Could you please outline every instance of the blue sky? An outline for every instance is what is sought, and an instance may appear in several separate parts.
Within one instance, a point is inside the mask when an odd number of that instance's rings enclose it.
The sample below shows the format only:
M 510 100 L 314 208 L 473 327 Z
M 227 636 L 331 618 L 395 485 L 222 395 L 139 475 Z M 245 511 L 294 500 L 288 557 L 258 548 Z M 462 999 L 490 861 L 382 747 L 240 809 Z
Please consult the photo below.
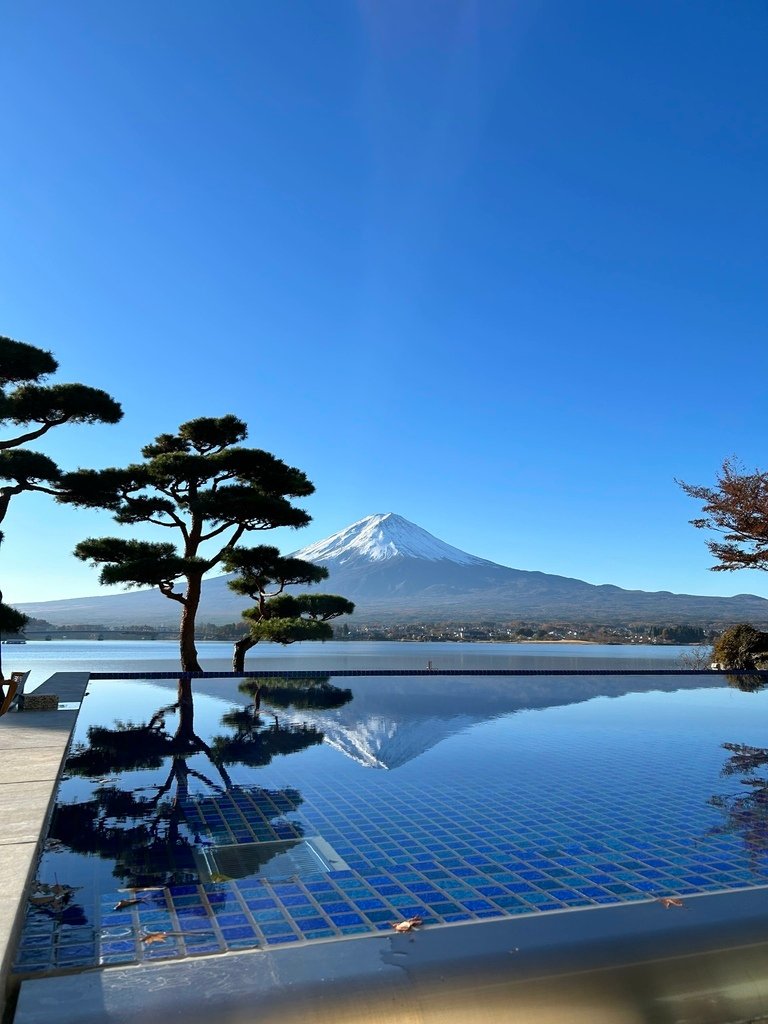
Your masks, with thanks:
M 373 512 L 397 511 L 455 546 L 501 563 L 633 588 L 707 593 L 768 592 L 768 578 L 758 573 L 712 574 L 703 536 L 686 523 L 698 510 L 673 481 L 711 482 L 723 458 L 736 453 L 749 468 L 766 467 L 766 99 L 768 13 L 763 2 L 636 0 L 336 0 L 305 2 L 28 2 L 4 8 L 0 29 L 0 91 L 4 154 L 0 171 L 0 332 L 51 349 L 60 361 L 59 377 L 106 388 L 124 404 L 125 420 L 117 427 L 62 427 L 40 446 L 67 468 L 123 464 L 154 436 L 196 416 L 235 412 L 250 424 L 250 441 L 305 469 L 318 490 L 306 504 L 315 521 L 302 532 L 271 536 L 287 550 L 305 545 Z M 6 521 L 0 585 L 11 603 L 97 593 L 96 574 L 69 554 L 82 537 L 121 532 L 109 517 L 61 508 L 41 496 L 17 498 Z

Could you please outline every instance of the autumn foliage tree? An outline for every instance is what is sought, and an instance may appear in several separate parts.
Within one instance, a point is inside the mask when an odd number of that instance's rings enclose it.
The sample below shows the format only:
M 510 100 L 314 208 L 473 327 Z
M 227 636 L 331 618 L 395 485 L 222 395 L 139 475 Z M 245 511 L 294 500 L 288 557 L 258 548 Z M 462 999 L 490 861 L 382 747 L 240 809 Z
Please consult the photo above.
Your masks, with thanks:
M 246 424 L 232 414 L 217 418 L 204 417 L 183 423 L 176 434 L 162 434 L 141 450 L 144 461 L 121 468 L 82 470 L 61 476 L 59 500 L 83 507 L 108 509 L 120 525 L 149 524 L 173 532 L 179 544 L 112 537 L 88 538 L 76 546 L 75 556 L 100 568 L 100 582 L 108 585 L 121 584 L 127 587 L 156 586 L 163 596 L 180 604 L 180 657 L 183 672 L 200 672 L 195 641 L 195 625 L 204 574 L 221 564 L 245 534 L 283 527 L 299 528 L 311 522 L 308 513 L 292 504 L 291 499 L 310 495 L 315 489 L 302 470 L 291 467 L 266 451 L 240 446 L 247 435 Z
M 768 569 L 768 473 L 757 470 L 749 474 L 735 459 L 725 459 L 714 486 L 693 485 L 678 481 L 685 493 L 703 503 L 703 515 L 690 521 L 695 528 L 711 530 L 721 535 L 722 540 L 709 540 L 706 545 L 718 562 L 711 568 L 715 571 L 731 571 L 748 568 Z
M 722 538 L 707 541 L 708 548 L 717 561 L 711 568 L 715 571 L 731 571 L 750 568 L 768 570 L 768 473 L 757 470 L 748 473 L 735 459 L 725 459 L 713 487 L 678 482 L 686 494 L 702 502 L 703 515 L 690 521 L 694 527 L 719 533 Z M 768 635 L 747 624 L 739 624 L 728 629 L 716 640 L 713 650 L 713 660 L 724 668 L 751 670 L 768 666 Z
M 286 587 L 317 584 L 328 577 L 328 569 L 297 558 L 281 556 L 277 548 L 264 545 L 259 547 L 232 549 L 222 557 L 223 568 L 237 575 L 228 584 L 236 593 L 250 597 L 257 603 L 243 612 L 250 631 L 234 644 L 233 671 L 243 672 L 246 653 L 262 639 L 286 645 L 297 641 L 330 639 L 334 633 L 329 621 L 354 611 L 354 604 L 341 596 L 317 593 L 292 594 L 284 593 Z

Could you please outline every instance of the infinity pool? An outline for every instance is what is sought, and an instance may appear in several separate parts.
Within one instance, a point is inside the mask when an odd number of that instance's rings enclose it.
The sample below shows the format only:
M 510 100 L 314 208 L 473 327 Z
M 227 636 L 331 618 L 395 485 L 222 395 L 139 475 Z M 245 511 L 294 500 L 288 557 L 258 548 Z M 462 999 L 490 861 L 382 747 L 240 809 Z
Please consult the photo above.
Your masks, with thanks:
M 178 694 L 175 682 L 93 681 L 83 702 L 16 958 L 15 972 L 21 977 L 295 944 L 324 943 L 392 930 L 392 924 L 419 917 L 423 930 L 540 914 L 597 913 L 611 905 L 672 900 L 685 906 L 694 896 L 768 886 L 765 770 L 768 760 L 765 693 L 743 691 L 708 677 L 555 677 L 343 678 L 321 675 L 309 682 L 200 680 Z

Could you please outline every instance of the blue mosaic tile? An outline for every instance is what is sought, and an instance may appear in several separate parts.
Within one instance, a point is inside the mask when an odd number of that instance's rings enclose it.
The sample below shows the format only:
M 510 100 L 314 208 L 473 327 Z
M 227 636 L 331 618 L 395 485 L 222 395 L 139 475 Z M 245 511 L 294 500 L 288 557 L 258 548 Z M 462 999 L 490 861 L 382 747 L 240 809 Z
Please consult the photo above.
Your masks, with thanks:
M 269 898 L 262 898 L 252 899 L 246 898 L 245 902 L 249 909 L 254 910 L 269 909 L 277 906 L 276 900 Z
M 256 934 L 254 929 L 249 926 L 229 926 L 221 928 L 221 934 L 228 944 L 231 944 L 232 940 L 251 939 L 256 939 Z
M 319 929 L 327 929 L 328 923 L 324 918 L 317 916 L 297 920 L 296 923 L 304 934 L 315 931 Z
M 207 918 L 209 916 L 206 908 L 201 905 L 195 906 L 183 905 L 175 909 L 179 920 L 197 920 L 200 918 Z
M 197 885 L 193 885 L 173 885 L 168 888 L 168 893 L 175 902 L 177 897 L 181 897 L 189 895 L 198 895 L 197 890 Z
M 216 920 L 222 931 L 226 927 L 239 926 L 248 924 L 248 919 L 245 914 L 228 913 L 216 915 Z
M 359 914 L 353 913 L 341 913 L 337 914 L 331 913 L 329 916 L 334 925 L 340 928 L 347 926 L 361 924 L 363 923 L 363 919 Z
M 481 912 L 493 909 L 492 904 L 485 900 L 479 899 L 472 899 L 468 900 L 460 900 L 461 904 L 467 909 L 475 913 Z
M 50 949 L 31 951 L 24 951 L 17 955 L 13 970 L 20 971 L 33 965 L 42 965 L 49 966 L 51 959 L 51 953 Z
M 252 916 L 257 922 L 261 923 L 281 921 L 285 919 L 281 910 L 276 908 L 271 910 L 266 910 L 254 911 Z
M 218 941 L 194 942 L 185 939 L 186 950 L 189 955 L 207 955 L 219 953 L 223 950 Z
M 265 936 L 273 937 L 277 935 L 289 935 L 293 934 L 293 930 L 289 923 L 283 919 L 282 921 L 274 922 L 260 923 L 260 929 Z
M 383 900 L 371 897 L 373 898 L 368 898 L 356 900 L 355 904 L 358 909 L 365 911 L 380 909 L 386 906 Z
M 747 862 L 740 837 L 709 834 L 715 815 L 709 806 L 692 807 L 685 791 L 685 764 L 676 775 L 676 789 L 661 808 L 648 806 L 648 758 L 620 773 L 610 770 L 617 763 L 595 743 L 588 771 L 568 753 L 570 792 L 542 791 L 532 760 L 518 759 L 514 790 L 505 777 L 496 781 L 462 763 L 462 785 L 435 780 L 426 804 L 422 786 L 405 774 L 397 779 L 397 800 L 384 800 L 387 780 L 373 773 L 364 776 L 360 793 L 342 771 L 330 795 L 323 781 L 301 781 L 301 799 L 281 798 L 279 787 L 290 788 L 278 776 L 289 759 L 263 770 L 274 790 L 238 789 L 216 797 L 190 796 L 183 808 L 203 844 L 257 841 L 295 834 L 322 835 L 349 864 L 348 870 L 266 883 L 258 877 L 223 883 L 173 885 L 166 890 L 148 892 L 142 905 L 123 912 L 111 909 L 134 891 L 125 889 L 100 896 L 101 963 L 173 957 L 222 949 L 216 935 L 194 935 L 211 914 L 225 934 L 228 949 L 245 948 L 254 941 L 253 920 L 264 929 L 270 945 L 298 941 L 297 928 L 308 941 L 389 929 L 389 922 L 415 913 L 436 924 L 654 899 L 658 893 L 698 893 L 768 883 L 768 863 Z M 42 923 L 29 914 L 17 961 L 30 957 L 33 965 L 97 957 L 94 934 L 68 932 L 58 923 Z M 142 929 L 184 931 L 186 941 L 143 947 L 135 942 Z M 323 913 L 331 914 L 337 927 L 330 926 Z M 506 758 L 509 746 L 496 752 Z
M 132 940 L 122 940 L 118 941 L 102 942 L 101 947 L 102 954 L 129 953 L 134 953 L 136 949 L 136 943 Z
M 315 915 L 318 913 L 317 907 L 313 905 L 306 905 L 308 906 L 292 907 L 288 911 L 293 919 L 300 919 Z
M 57 954 L 57 963 L 62 966 L 83 966 L 92 964 L 95 957 L 95 950 L 90 947 L 71 946 L 73 947 L 60 947 Z
M 282 899 L 293 896 L 303 895 L 302 889 L 299 885 L 294 883 L 286 884 L 272 884 L 273 892 Z

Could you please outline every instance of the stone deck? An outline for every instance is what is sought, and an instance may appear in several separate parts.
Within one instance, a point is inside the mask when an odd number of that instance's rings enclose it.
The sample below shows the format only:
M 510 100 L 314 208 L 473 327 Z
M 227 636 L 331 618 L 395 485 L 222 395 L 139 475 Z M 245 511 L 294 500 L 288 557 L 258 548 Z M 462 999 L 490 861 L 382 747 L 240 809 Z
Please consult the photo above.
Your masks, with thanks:
M 13 951 L 23 919 L 26 890 L 33 874 L 53 803 L 53 796 L 77 715 L 75 710 L 63 711 L 17 712 L 13 709 L 0 720 L 0 865 L 0 1018 L 8 995 L 8 974 Z M 56 673 L 33 692 L 40 694 L 57 694 L 61 703 L 75 703 L 81 700 L 88 681 L 88 673 Z

